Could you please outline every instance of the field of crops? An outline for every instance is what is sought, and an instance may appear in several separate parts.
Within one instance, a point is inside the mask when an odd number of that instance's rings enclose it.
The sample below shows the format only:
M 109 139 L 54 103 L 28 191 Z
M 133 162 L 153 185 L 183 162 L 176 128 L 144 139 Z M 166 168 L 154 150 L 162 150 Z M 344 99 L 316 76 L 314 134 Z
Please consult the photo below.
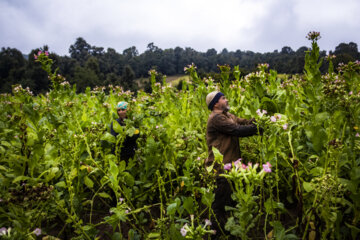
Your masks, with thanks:
M 210 239 L 213 235 L 214 216 L 211 206 L 214 199 L 215 173 L 211 167 L 205 168 L 204 161 L 207 157 L 205 130 L 209 113 L 205 101 L 206 95 L 213 90 L 221 90 L 229 101 L 232 113 L 243 118 L 254 118 L 264 130 L 263 134 L 241 139 L 242 161 L 225 166 L 224 175 L 233 185 L 233 198 L 237 204 L 235 208 L 227 208 L 230 216 L 220 235 L 224 239 L 360 239 L 360 62 L 355 62 L 333 67 L 330 56 L 319 60 L 318 33 L 309 33 L 311 43 L 304 68 L 304 75 L 282 79 L 265 64 L 260 64 L 257 71 L 240 79 L 239 67 L 219 66 L 222 79 L 218 84 L 211 79 L 199 79 L 194 64 L 184 68 L 192 82 L 183 82 L 181 92 L 165 83 L 155 83 L 156 71 L 151 70 L 152 94 L 140 91 L 135 95 L 113 86 L 90 89 L 80 94 L 59 75 L 51 69 L 52 60 L 44 53 L 38 53 L 37 60 L 49 74 L 53 88 L 45 95 L 32 96 L 30 89 L 14 86 L 12 94 L 1 94 L 0 99 L 0 239 Z M 121 100 L 131 103 L 126 128 L 116 127 L 120 134 L 115 138 L 109 132 L 109 124 L 117 118 L 115 104 Z M 122 143 L 126 135 L 132 135 L 139 131 L 138 146 L 134 158 L 126 162 L 120 158 L 119 147 L 113 152 L 113 147 Z M 330 62 L 327 75 L 320 74 L 319 68 L 323 60 Z M 217 154 L 217 161 L 221 161 L 221 156 Z M 230 75 L 237 80 L 229 81 Z

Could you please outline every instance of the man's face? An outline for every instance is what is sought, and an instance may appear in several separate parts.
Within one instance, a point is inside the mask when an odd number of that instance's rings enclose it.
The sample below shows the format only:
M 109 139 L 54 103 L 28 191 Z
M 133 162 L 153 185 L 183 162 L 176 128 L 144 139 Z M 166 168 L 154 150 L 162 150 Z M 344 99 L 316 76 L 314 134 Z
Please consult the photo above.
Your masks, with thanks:
M 219 100 L 215 105 L 217 109 L 219 109 L 223 111 L 229 111 L 230 109 L 228 102 L 228 101 L 225 96 L 221 96 Z
M 126 118 L 127 110 L 129 109 L 119 109 L 121 108 L 117 109 L 117 111 L 119 118 L 123 119 Z

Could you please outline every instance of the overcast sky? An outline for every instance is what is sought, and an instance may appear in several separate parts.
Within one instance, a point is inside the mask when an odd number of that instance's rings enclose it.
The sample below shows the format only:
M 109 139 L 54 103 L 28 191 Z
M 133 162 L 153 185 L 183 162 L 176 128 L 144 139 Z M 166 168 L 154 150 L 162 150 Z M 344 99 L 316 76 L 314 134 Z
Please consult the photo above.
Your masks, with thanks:
M 162 49 L 180 47 L 190 47 L 198 51 L 204 52 L 213 47 L 219 52 L 225 48 L 230 51 L 241 50 L 248 50 L 256 52 L 272 52 L 288 46 L 295 50 L 302 46 L 310 46 L 310 42 L 305 37 L 309 31 L 319 31 L 322 37 L 319 41 L 321 50 L 334 50 L 339 43 L 344 43 L 354 42 L 360 45 L 360 0 L 355 0 L 0 0 L 0 47 L 7 47 L 16 48 L 26 55 L 33 49 L 48 45 L 51 51 L 61 55 L 69 55 L 68 50 L 78 37 L 84 38 L 90 45 L 107 48 L 113 48 L 121 54 L 124 49 L 135 46 L 141 53 L 146 50 L 148 43 L 152 43 Z

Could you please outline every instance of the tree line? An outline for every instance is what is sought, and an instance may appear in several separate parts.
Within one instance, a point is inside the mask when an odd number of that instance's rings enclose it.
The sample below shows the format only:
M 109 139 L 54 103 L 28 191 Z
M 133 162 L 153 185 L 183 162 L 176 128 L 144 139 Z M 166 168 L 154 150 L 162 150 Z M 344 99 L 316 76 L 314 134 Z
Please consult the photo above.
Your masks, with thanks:
M 121 54 L 111 47 L 106 50 L 102 47 L 92 46 L 80 37 L 69 48 L 69 56 L 60 56 L 55 53 L 49 53 L 49 57 L 54 60 L 54 67 L 59 69 L 58 73 L 62 75 L 72 84 L 76 84 L 78 92 L 82 92 L 88 87 L 112 85 L 120 85 L 126 90 L 136 91 L 138 86 L 134 79 L 141 78 L 149 78 L 148 71 L 153 68 L 158 72 L 168 76 L 184 74 L 184 67 L 192 63 L 197 66 L 199 74 L 203 76 L 210 75 L 216 79 L 219 75 L 218 65 L 239 66 L 244 75 L 254 70 L 259 63 L 268 63 L 270 67 L 279 73 L 290 74 L 299 74 L 303 72 L 305 53 L 309 49 L 304 46 L 295 51 L 286 46 L 281 49 L 266 53 L 257 53 L 250 51 L 229 51 L 225 48 L 219 53 L 213 48 L 203 52 L 199 52 L 189 47 L 183 48 L 178 47 L 163 50 L 152 43 L 148 44 L 146 51 L 140 55 L 135 46 L 127 48 Z M 34 56 L 40 51 L 49 51 L 48 46 L 31 50 L 28 56 L 13 48 L 2 48 L 0 54 L 0 92 L 11 92 L 12 85 L 20 84 L 24 87 L 29 87 L 35 94 L 47 92 L 50 82 L 46 73 L 35 60 Z M 336 67 L 341 62 L 346 63 L 350 61 L 360 60 L 360 55 L 356 42 L 349 43 L 341 43 L 329 54 L 337 56 L 333 61 Z M 325 72 L 327 68 L 326 61 L 322 66 L 322 71 Z M 327 51 L 321 51 L 320 56 L 325 57 Z

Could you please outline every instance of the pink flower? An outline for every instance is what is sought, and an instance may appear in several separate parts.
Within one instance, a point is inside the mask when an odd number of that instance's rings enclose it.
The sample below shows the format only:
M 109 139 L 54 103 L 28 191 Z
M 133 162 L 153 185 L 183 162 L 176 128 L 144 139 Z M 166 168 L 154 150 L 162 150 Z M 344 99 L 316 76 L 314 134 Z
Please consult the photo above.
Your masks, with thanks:
M 224 170 L 230 170 L 232 166 L 232 164 L 230 163 L 228 163 L 224 165 Z
M 207 226 L 211 226 L 212 224 L 210 220 L 209 219 L 205 219 L 205 228 Z
M 38 51 L 37 55 L 39 56 L 42 52 L 43 51 Z
M 158 127 L 160 126 L 156 126 L 156 129 L 160 128 Z
M 197 159 L 198 161 L 202 159 L 200 158 L 199 156 Z
M 38 57 L 35 53 L 34 55 L 34 58 L 35 60 L 39 58 Z
M 284 130 L 287 130 L 288 126 L 287 122 L 286 124 L 285 124 L 282 126 Z
M 359 137 L 360 137 L 360 134 L 358 133 L 354 136 Z
M 271 165 L 268 161 L 266 164 L 263 164 L 263 168 L 265 172 L 271 172 Z
M 277 120 L 278 118 L 280 120 L 281 119 L 281 115 L 277 115 L 275 116 Z
M 186 223 L 181 229 L 180 231 L 182 236 L 185 237 L 187 233 L 188 230 L 186 229 L 187 225 Z
M 243 159 L 240 158 L 234 162 L 234 166 L 237 168 L 241 166 L 241 160 Z
M 122 203 L 124 200 L 124 198 L 119 198 L 119 202 Z
M 267 114 L 267 111 L 265 110 L 258 109 L 256 112 L 261 118 L 262 116 Z
M 8 228 L 3 227 L 1 228 L 0 229 L 0 236 L 5 235 L 6 235 L 8 230 L 6 229 Z
M 276 122 L 276 117 L 275 116 L 271 116 L 270 120 L 273 122 Z
M 349 95 L 352 95 L 354 93 L 351 91 L 350 90 Z
M 45 51 L 45 55 L 48 56 L 49 55 L 48 51 Z
M 42 232 L 40 228 L 36 228 L 33 232 L 36 236 L 38 236 L 42 234 Z

